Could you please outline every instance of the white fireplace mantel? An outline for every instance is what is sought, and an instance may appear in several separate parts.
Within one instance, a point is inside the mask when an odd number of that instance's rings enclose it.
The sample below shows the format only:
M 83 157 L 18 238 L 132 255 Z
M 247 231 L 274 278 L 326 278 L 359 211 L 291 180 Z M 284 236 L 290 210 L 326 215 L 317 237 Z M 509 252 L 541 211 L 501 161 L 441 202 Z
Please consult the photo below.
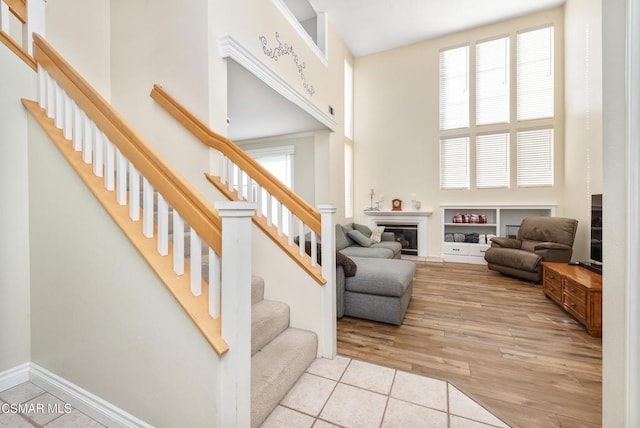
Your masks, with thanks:
M 389 223 L 417 225 L 418 231 L 418 257 L 425 258 L 427 257 L 427 218 L 432 215 L 432 211 L 381 211 L 367 210 L 363 213 L 369 217 L 370 228 L 382 223 Z

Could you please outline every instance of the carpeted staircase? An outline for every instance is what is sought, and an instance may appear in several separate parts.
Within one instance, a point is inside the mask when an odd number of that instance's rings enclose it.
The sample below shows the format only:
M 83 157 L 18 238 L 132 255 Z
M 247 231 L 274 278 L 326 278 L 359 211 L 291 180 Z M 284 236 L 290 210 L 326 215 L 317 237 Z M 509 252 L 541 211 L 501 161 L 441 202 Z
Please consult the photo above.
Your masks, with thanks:
M 310 331 L 289 327 L 289 306 L 285 303 L 264 299 L 265 284 L 262 277 L 252 276 L 252 326 L 251 349 L 252 356 L 251 371 L 251 428 L 259 427 L 283 398 L 317 356 L 317 335 Z M 203 263 L 202 278 L 206 280 L 208 276 L 208 247 L 203 243 L 202 250 L 202 259 Z M 185 259 L 190 257 L 190 239 L 189 226 L 185 224 Z M 172 211 L 169 215 L 169 232 L 171 241 L 173 232 Z

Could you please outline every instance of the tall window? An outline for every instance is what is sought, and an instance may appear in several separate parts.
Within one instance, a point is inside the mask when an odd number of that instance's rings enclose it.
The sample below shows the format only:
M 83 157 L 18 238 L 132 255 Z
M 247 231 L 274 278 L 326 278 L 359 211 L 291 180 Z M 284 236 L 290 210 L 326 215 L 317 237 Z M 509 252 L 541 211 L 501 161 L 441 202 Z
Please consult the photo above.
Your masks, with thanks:
M 470 189 L 473 182 L 476 188 L 497 188 L 541 186 L 553 186 L 554 100 L 554 28 L 549 26 L 539 29 L 514 33 L 489 40 L 471 42 L 466 46 L 447 49 L 440 52 L 440 173 L 442 189 Z M 510 54 L 514 42 L 516 58 L 512 61 Z M 510 163 L 514 151 L 516 163 Z M 476 53 L 470 57 L 469 50 Z M 513 82 L 515 91 L 510 91 Z
M 344 131 L 345 137 L 352 140 L 353 138 L 353 71 L 352 67 L 346 59 L 344 62 Z

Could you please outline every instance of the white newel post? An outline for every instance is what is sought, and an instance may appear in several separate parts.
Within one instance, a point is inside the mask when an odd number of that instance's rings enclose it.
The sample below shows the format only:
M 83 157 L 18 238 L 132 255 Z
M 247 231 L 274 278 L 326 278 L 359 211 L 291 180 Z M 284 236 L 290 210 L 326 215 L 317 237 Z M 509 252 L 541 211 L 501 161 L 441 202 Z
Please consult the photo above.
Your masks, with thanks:
M 215 205 L 222 220 L 221 299 L 222 305 L 221 316 L 222 336 L 230 348 L 221 358 L 221 382 L 219 415 L 220 414 L 220 427 L 249 427 L 251 423 L 251 404 L 250 395 L 251 373 L 251 257 L 252 250 L 251 237 L 251 219 L 255 211 L 256 204 L 244 202 L 217 202 Z
M 23 27 L 23 48 L 33 57 L 33 33 L 37 33 L 44 38 L 46 35 L 46 0 L 26 0 L 27 23 Z
M 322 357 L 332 359 L 336 356 L 337 348 L 337 340 L 336 331 L 337 327 L 336 316 L 336 268 L 334 216 L 336 212 L 336 208 L 330 205 L 319 205 L 318 209 L 321 214 L 321 226 L 322 234 L 321 238 L 322 246 L 321 244 L 322 275 L 328 281 L 322 288 L 322 313 L 323 323 L 321 343 L 321 353 Z

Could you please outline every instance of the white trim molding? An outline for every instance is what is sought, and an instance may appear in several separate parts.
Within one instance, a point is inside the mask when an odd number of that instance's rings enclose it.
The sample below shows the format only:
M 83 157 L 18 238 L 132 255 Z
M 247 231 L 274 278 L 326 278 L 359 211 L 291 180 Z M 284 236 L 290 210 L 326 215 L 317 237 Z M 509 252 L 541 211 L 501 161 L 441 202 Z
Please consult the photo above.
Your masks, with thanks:
M 219 40 L 219 49 L 222 58 L 230 58 L 246 69 L 285 98 L 309 114 L 325 126 L 330 130 L 335 132 L 337 128 L 337 122 L 329 114 L 324 112 L 308 99 L 295 90 L 292 86 L 270 69 L 239 42 L 231 36 L 225 36 Z
M 627 374 L 628 384 L 626 390 L 626 427 L 636 427 L 640 426 L 640 366 L 640 291 L 640 268 L 637 261 L 640 257 L 640 226 L 637 220 L 637 216 L 640 209 L 640 173 L 638 167 L 640 163 L 640 123 L 638 119 L 640 115 L 640 0 L 627 0 L 627 33 L 626 72 L 627 112 L 626 122 L 627 126 L 626 139 L 627 164 L 626 225 L 628 235 L 627 240 L 627 267 L 626 278 L 627 294 L 626 299 L 627 329 L 626 333 L 627 347 Z
M 69 404 L 105 426 L 129 428 L 133 427 L 146 428 L 152 428 L 152 426 L 97 396 L 38 365 L 30 362 L 0 373 L 0 391 L 6 390 L 23 383 L 29 381 L 51 394 Z

